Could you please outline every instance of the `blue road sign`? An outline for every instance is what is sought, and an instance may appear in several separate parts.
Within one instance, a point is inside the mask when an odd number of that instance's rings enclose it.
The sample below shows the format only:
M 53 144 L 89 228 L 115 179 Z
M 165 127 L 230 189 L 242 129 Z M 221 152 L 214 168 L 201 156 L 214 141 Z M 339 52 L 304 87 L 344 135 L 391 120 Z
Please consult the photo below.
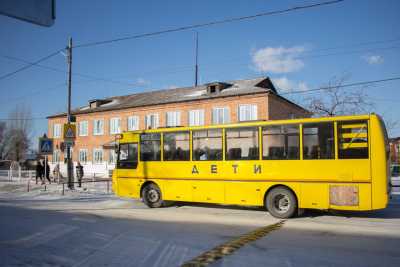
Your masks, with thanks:
M 39 153 L 42 154 L 52 154 L 53 152 L 53 139 L 47 138 L 39 138 Z

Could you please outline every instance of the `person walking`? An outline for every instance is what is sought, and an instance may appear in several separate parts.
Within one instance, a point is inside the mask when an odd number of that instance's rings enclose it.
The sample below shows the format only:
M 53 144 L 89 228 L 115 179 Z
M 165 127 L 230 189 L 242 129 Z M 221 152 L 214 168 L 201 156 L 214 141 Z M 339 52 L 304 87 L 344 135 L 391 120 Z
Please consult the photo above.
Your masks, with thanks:
M 51 185 L 50 174 L 50 167 L 48 163 L 48 162 L 45 163 L 47 164 L 43 167 L 46 168 L 45 175 L 46 173 L 46 178 Z
M 81 187 L 82 180 L 84 173 L 83 166 L 79 163 L 81 162 L 78 162 L 76 168 L 76 174 L 78 181 L 79 185 L 78 183 L 78 187 Z
M 42 183 L 43 183 L 42 173 L 42 169 L 43 167 L 40 160 L 37 160 L 36 165 L 36 184 L 38 184 L 38 179 L 39 177 Z

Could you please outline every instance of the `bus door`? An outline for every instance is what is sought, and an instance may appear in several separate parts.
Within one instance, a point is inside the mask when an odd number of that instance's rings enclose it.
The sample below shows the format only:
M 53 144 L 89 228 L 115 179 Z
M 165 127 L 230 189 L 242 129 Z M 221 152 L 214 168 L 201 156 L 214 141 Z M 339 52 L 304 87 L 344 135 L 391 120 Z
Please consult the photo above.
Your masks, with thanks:
M 138 156 L 138 140 L 135 138 L 127 140 L 121 141 L 118 148 L 118 157 L 117 162 L 116 175 L 118 187 L 118 191 L 119 195 L 124 196 L 137 197 L 139 193 L 140 187 L 139 175 L 138 171 L 139 167 Z

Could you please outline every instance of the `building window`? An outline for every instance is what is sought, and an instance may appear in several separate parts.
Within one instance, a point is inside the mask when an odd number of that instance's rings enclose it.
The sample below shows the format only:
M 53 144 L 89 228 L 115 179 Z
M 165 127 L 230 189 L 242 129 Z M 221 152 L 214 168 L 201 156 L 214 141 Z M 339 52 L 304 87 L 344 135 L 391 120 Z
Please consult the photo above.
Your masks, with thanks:
M 132 131 L 139 130 L 139 116 L 129 116 L 127 121 L 128 127 L 128 131 Z
M 88 158 L 88 150 L 86 149 L 80 149 L 79 152 L 79 162 L 84 163 L 86 163 Z
M 121 125 L 120 127 L 121 123 L 120 124 L 121 120 L 120 118 L 111 118 L 110 121 L 110 134 L 117 134 L 121 133 Z
M 94 149 L 93 152 L 93 163 L 97 164 L 101 164 L 103 161 L 103 149 Z
M 146 129 L 155 129 L 159 127 L 159 118 L 158 114 L 148 114 L 147 116 L 146 114 L 146 119 L 145 121 L 146 125 Z
M 93 122 L 93 135 L 103 135 L 104 133 L 104 120 L 102 119 L 95 119 Z
M 244 128 L 226 129 L 226 160 L 258 160 L 259 158 L 258 128 L 259 127 L 254 127 L 250 128 Z
M 212 113 L 212 123 L 215 124 L 223 124 L 230 123 L 230 119 L 229 108 L 227 107 L 216 107 L 218 108 L 213 108 Z
M 193 160 L 201 161 L 206 160 L 222 160 L 222 129 L 212 129 L 210 130 L 193 131 Z
M 148 134 L 142 134 L 140 138 L 140 160 L 143 161 L 160 161 L 161 159 L 161 135 L 158 133 L 150 133 Z
M 115 164 L 116 163 L 116 159 L 117 155 L 115 151 L 116 150 L 111 149 L 110 151 L 109 149 L 108 162 L 108 163 L 113 164 Z
M 257 120 L 257 105 L 247 104 L 243 105 L 239 105 L 238 111 L 239 115 L 239 121 L 246 121 Z
M 262 131 L 263 137 L 262 141 L 263 143 L 263 159 L 272 160 L 298 159 L 299 159 L 299 125 L 274 125 L 270 126 L 263 127 Z
M 52 163 L 56 163 L 60 162 L 60 150 L 54 150 L 53 153 Z
M 338 127 L 338 155 L 339 159 L 368 159 L 368 125 L 367 121 L 349 121 L 347 122 L 338 122 L 337 129 Z
M 79 136 L 88 136 L 88 121 L 83 121 L 79 122 L 79 127 L 78 132 L 79 130 Z
M 189 132 L 177 132 L 173 133 L 165 133 L 163 137 L 164 151 L 164 160 L 167 161 L 188 161 L 190 160 L 189 137 Z
M 334 159 L 334 130 L 333 123 L 319 123 L 317 124 L 303 124 L 303 159 Z
M 175 127 L 180 126 L 180 113 L 181 112 L 177 111 L 166 112 L 166 126 L 169 127 Z
M 61 124 L 54 124 L 53 127 L 53 137 L 56 138 L 60 138 L 61 136 Z
M 204 114 L 205 114 L 204 110 L 193 110 L 189 111 L 189 126 L 200 126 L 204 125 Z

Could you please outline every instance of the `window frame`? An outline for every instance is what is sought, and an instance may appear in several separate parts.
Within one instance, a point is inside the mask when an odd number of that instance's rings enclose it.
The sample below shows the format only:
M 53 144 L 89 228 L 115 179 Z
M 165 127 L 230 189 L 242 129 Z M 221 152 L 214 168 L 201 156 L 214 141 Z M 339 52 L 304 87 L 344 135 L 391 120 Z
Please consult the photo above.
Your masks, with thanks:
M 223 161 L 225 160 L 224 155 L 224 128 L 211 128 L 207 129 L 191 130 L 191 148 L 192 154 L 191 161 L 202 162 L 219 161 L 217 162 Z M 208 136 L 208 131 L 212 131 L 213 130 L 220 130 L 221 132 L 221 159 L 205 159 L 207 160 L 194 159 L 195 155 L 194 150 L 195 152 L 194 143 L 194 132 L 196 132 L 207 131 L 207 135 L 206 139 Z
M 128 116 L 127 121 L 127 130 L 130 131 L 135 131 L 141 129 L 139 128 L 140 122 L 140 117 L 137 115 L 130 115 L 132 116 Z M 131 121 L 136 121 L 135 129 L 134 129 L 131 127 L 132 125 Z
M 356 119 L 354 120 L 340 120 L 336 121 L 337 127 L 336 134 L 337 138 L 336 139 L 337 159 L 340 160 L 370 160 L 371 158 L 370 151 L 371 147 L 370 140 L 370 128 L 369 130 L 370 124 L 370 120 L 368 119 Z M 341 151 L 340 146 L 341 142 L 340 131 L 340 126 L 343 122 L 344 124 L 348 123 L 349 124 L 366 123 L 367 128 L 366 126 L 367 150 L 367 157 L 347 158 L 341 158 L 340 151 Z
M 88 149 L 84 148 L 80 148 L 78 152 L 78 159 L 80 163 L 82 163 L 86 164 L 88 161 L 88 156 L 89 152 L 88 154 Z M 81 160 L 81 152 L 85 152 L 86 156 L 86 160 L 84 161 Z
M 212 108 L 211 121 L 212 125 L 227 124 L 231 123 L 231 117 L 230 110 L 229 106 L 225 106 L 221 107 L 214 107 Z M 214 111 L 216 111 L 217 110 L 222 110 L 223 112 L 223 120 L 222 124 L 221 122 L 215 123 L 214 120 Z M 224 116 L 225 114 L 225 109 L 227 111 L 227 115 L 228 117 L 226 121 Z
M 176 127 L 181 126 L 181 111 L 167 111 L 165 114 L 165 123 L 166 127 Z M 170 120 L 174 122 L 173 124 L 169 125 Z
M 190 148 L 191 138 L 190 131 L 175 131 L 173 132 L 163 132 L 162 135 L 162 141 L 163 139 L 162 146 L 162 161 L 167 161 L 165 162 L 173 161 L 171 162 L 178 161 L 191 161 L 190 153 Z M 176 160 L 174 159 L 166 159 L 165 156 L 165 135 L 168 134 L 178 134 L 180 133 L 184 133 L 188 135 L 188 140 L 187 138 L 188 145 L 188 149 L 189 155 L 188 153 L 188 158 L 183 160 L 181 159 Z
M 188 124 L 190 127 L 197 126 L 204 126 L 205 124 L 205 110 L 203 109 L 192 109 L 194 110 L 189 110 L 188 115 Z M 198 117 L 199 124 L 191 124 L 191 118 L 193 115 L 193 121 L 196 121 L 196 115 L 200 115 Z
M 301 158 L 304 160 L 335 160 L 337 157 L 336 153 L 336 149 L 335 149 L 337 144 L 335 134 L 335 122 L 333 121 L 322 121 L 318 122 L 313 122 L 300 124 L 302 125 L 301 130 L 301 147 Z M 305 144 L 304 140 L 306 135 L 304 133 L 304 127 L 308 125 L 319 125 L 321 124 L 331 124 L 332 128 L 332 136 L 333 140 L 332 149 L 332 154 L 333 154 L 331 158 L 306 158 L 304 152 Z M 319 138 L 318 133 L 317 136 Z
M 104 119 L 93 119 L 93 135 L 95 136 L 99 136 L 104 135 Z M 101 131 L 97 132 L 96 133 L 97 128 L 96 126 L 96 122 L 101 122 Z
M 163 154 L 163 146 L 162 137 L 162 133 L 158 132 L 154 133 L 144 133 L 140 134 L 139 141 L 140 150 L 139 157 L 140 161 L 147 162 L 161 162 L 163 157 L 162 152 Z M 158 141 L 159 143 L 159 149 L 160 147 L 159 154 L 159 159 L 153 160 L 143 160 L 142 153 L 142 141 Z M 142 136 L 145 135 L 150 135 L 148 134 L 155 135 L 159 134 L 159 140 L 152 139 L 150 140 L 142 140 Z
M 113 135 L 122 133 L 121 132 L 121 118 L 119 117 L 111 117 L 109 121 L 109 133 Z M 114 129 L 116 125 L 118 126 L 117 129 Z M 119 123 L 116 123 L 117 122 Z
M 139 160 L 139 146 L 138 142 L 132 142 L 128 143 L 123 143 L 119 144 L 118 148 L 118 152 L 116 154 L 116 160 L 115 165 L 117 169 L 137 169 L 138 164 Z M 136 161 L 130 161 L 128 160 L 123 162 L 127 164 L 125 164 L 121 165 L 120 154 L 121 146 L 123 145 L 128 145 L 128 159 L 129 157 L 129 146 L 132 145 L 136 145 Z
M 225 155 L 225 161 L 249 161 L 260 160 L 260 126 L 249 126 L 245 127 L 239 127 L 225 128 L 225 135 L 224 133 L 225 145 L 224 151 Z M 253 129 L 252 128 L 256 130 L 257 134 L 256 141 L 257 139 L 257 147 L 258 157 L 255 159 L 243 159 L 245 158 L 237 159 L 228 159 L 228 154 L 229 156 L 228 149 L 228 141 L 227 132 L 230 130 Z
M 61 127 L 62 128 L 60 123 L 56 123 L 54 124 L 53 125 L 53 138 L 61 138 L 62 136 L 62 131 Z
M 238 121 L 240 122 L 244 122 L 249 121 L 249 122 L 253 121 L 257 121 L 258 119 L 258 105 L 256 104 L 239 104 L 238 107 Z M 256 117 L 254 119 L 252 118 L 246 120 L 242 120 L 241 117 L 241 108 L 244 107 L 249 108 L 250 112 L 250 115 L 252 115 Z M 254 106 L 256 108 L 253 110 Z M 255 111 L 254 115 L 253 112 L 253 111 Z
M 145 129 L 156 129 L 159 128 L 160 122 L 159 114 L 157 113 L 149 113 L 151 114 L 146 114 L 145 117 Z M 155 119 L 154 120 L 156 125 L 153 128 L 152 125 L 148 125 L 148 121 L 151 116 L 154 116 Z M 152 127 L 151 128 L 148 127 L 150 126 Z M 151 123 L 151 118 L 150 121 Z
M 78 132 L 79 136 L 88 136 L 89 134 L 89 124 L 87 120 L 83 120 L 85 121 L 80 121 L 79 123 Z M 86 130 L 85 134 L 82 134 L 82 127 L 83 129 L 82 125 L 86 125 Z
M 92 160 L 93 164 L 103 164 L 104 162 L 104 152 L 102 148 L 94 148 L 93 151 L 93 156 Z M 98 152 L 101 151 L 101 162 L 97 162 L 96 159 L 96 152 Z
M 261 126 L 261 160 L 266 161 L 273 160 L 271 161 L 286 160 L 302 160 L 302 150 L 301 152 L 302 147 L 302 143 L 301 136 L 302 132 L 300 128 L 301 124 L 302 123 L 288 123 L 286 124 L 275 124 L 265 125 Z M 290 159 L 286 158 L 274 159 L 269 159 L 264 157 L 264 136 L 263 132 L 264 128 L 268 127 L 272 127 L 274 126 L 297 126 L 298 130 L 298 158 L 292 159 L 291 157 Z M 267 134 L 267 136 L 276 135 L 283 135 L 281 134 Z M 291 135 L 293 136 L 294 134 L 284 134 L 285 138 L 287 135 Z M 286 144 L 286 139 L 285 142 Z

